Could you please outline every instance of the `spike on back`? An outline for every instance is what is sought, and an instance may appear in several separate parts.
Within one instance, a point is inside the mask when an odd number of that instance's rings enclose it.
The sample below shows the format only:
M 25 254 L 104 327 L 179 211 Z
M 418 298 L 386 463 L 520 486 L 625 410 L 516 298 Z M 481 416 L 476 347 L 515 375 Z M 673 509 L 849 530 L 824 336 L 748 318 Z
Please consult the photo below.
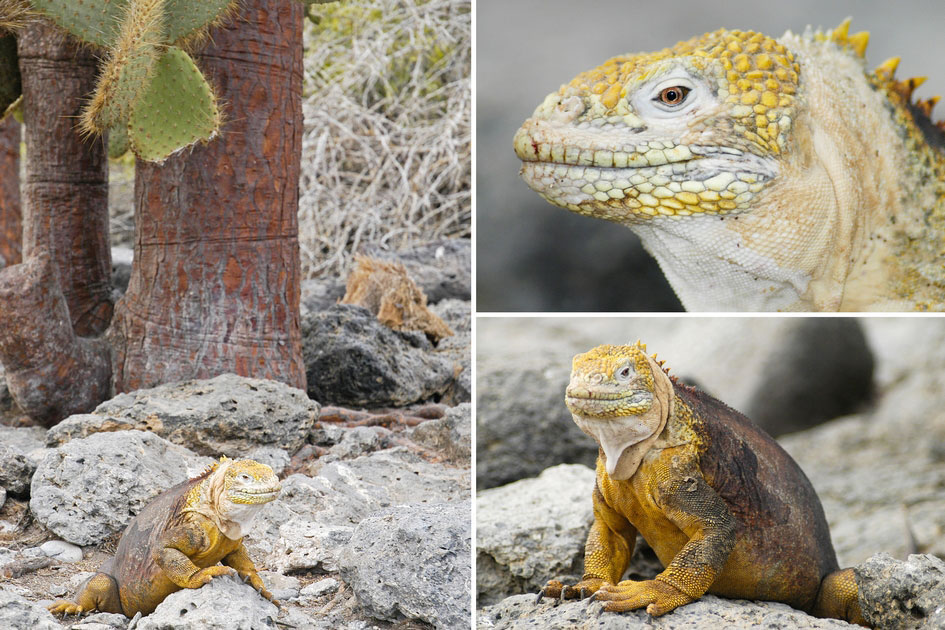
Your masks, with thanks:
M 842 44 L 846 43 L 848 39 L 849 28 L 851 24 L 852 18 L 847 16 L 832 32 L 830 38 L 832 40 Z
M 889 81 L 893 79 L 897 68 L 901 60 L 901 57 L 893 57 L 888 59 L 878 66 L 877 67 L 874 72 L 878 78 Z
M 850 36 L 849 36 L 848 41 L 849 45 L 857 55 L 862 58 L 866 56 L 865 55 L 869 39 L 869 31 L 863 31 Z

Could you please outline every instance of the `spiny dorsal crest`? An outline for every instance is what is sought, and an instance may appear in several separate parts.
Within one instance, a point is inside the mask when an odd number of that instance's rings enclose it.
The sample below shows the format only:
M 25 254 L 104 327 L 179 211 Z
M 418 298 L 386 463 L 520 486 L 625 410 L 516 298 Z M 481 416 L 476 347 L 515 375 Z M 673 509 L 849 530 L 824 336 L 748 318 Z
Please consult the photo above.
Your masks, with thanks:
M 657 357 L 658 353 L 653 353 L 650 357 L 659 365 L 663 372 L 669 376 L 670 368 L 665 366 L 665 360 L 658 360 Z M 648 352 L 647 351 L 646 344 L 641 342 L 639 339 L 632 345 L 644 353 Z
M 221 456 L 218 461 L 213 462 L 193 479 L 208 476 L 214 472 L 218 469 L 220 465 L 233 461 L 225 456 Z
M 894 76 L 900 62 L 900 57 L 893 57 L 878 65 L 873 73 L 879 83 L 888 94 L 894 94 L 900 98 L 902 104 L 913 106 L 931 121 L 932 110 L 941 97 L 935 96 L 928 99 L 912 101 L 914 91 L 927 80 L 927 77 L 913 77 L 899 81 Z M 829 40 L 835 42 L 838 46 L 852 50 L 858 57 L 864 58 L 869 39 L 869 31 L 863 31 L 849 36 L 849 29 L 852 19 L 848 17 L 837 27 L 827 34 L 819 32 L 814 36 L 820 40 Z M 934 124 L 941 130 L 945 132 L 945 121 L 940 121 Z

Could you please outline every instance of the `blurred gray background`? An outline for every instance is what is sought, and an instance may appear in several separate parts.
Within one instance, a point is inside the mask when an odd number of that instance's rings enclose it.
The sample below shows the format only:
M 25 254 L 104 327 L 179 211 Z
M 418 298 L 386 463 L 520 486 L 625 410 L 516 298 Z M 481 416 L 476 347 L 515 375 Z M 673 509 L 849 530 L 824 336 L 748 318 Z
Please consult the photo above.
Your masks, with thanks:
M 546 95 L 579 73 L 621 53 L 657 50 L 719 27 L 757 30 L 778 37 L 786 30 L 802 31 L 807 24 L 832 28 L 852 15 L 851 33 L 867 29 L 871 34 L 866 60 L 870 69 L 893 55 L 902 57 L 898 76 L 929 76 L 916 95 L 923 98 L 945 93 L 945 3 L 940 0 L 893 2 L 886 0 L 796 0 L 776 2 L 687 0 L 674 2 L 598 0 L 583 3 L 566 0 L 478 0 L 476 12 L 477 27 L 477 295 L 479 311 L 659 311 L 682 310 L 654 261 L 642 250 L 634 234 L 622 226 L 579 216 L 547 204 L 518 178 L 519 162 L 511 149 L 514 132 Z M 945 104 L 940 104 L 932 118 L 945 119 Z

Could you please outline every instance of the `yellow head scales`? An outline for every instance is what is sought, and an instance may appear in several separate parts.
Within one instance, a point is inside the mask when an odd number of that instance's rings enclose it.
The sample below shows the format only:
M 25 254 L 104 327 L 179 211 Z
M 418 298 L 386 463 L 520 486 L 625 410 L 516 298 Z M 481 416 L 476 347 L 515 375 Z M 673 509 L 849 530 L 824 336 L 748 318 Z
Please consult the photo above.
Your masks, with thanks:
M 515 137 L 515 150 L 524 163 L 523 177 L 550 202 L 580 213 L 617 221 L 636 220 L 659 216 L 676 217 L 705 214 L 722 214 L 743 210 L 775 172 L 765 161 L 783 152 L 794 117 L 794 102 L 800 79 L 800 68 L 791 51 L 774 39 L 755 32 L 719 30 L 654 53 L 618 56 L 579 76 L 545 99 Z M 668 87 L 679 74 L 698 81 L 707 105 L 671 130 L 641 112 L 653 98 L 648 92 L 665 77 Z M 744 168 L 716 168 L 699 160 L 746 155 Z
M 584 415 L 600 417 L 633 415 L 643 413 L 650 409 L 655 386 L 651 364 L 645 353 L 645 345 L 638 343 L 624 346 L 602 345 L 574 357 L 572 363 L 571 383 L 567 389 L 566 402 L 569 408 Z M 650 393 L 648 397 L 639 397 L 643 393 Z

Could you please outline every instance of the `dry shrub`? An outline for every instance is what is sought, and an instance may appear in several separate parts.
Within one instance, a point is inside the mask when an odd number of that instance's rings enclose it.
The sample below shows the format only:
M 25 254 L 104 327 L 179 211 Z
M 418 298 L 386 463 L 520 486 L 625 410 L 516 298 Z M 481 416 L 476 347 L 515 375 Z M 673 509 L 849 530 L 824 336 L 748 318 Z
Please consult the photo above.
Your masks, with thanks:
M 305 118 L 299 217 L 303 277 L 342 273 L 363 243 L 394 249 L 438 238 L 470 235 L 470 113 L 470 2 L 466 0 L 351 0 L 312 9 L 318 24 L 307 24 L 303 111 Z

